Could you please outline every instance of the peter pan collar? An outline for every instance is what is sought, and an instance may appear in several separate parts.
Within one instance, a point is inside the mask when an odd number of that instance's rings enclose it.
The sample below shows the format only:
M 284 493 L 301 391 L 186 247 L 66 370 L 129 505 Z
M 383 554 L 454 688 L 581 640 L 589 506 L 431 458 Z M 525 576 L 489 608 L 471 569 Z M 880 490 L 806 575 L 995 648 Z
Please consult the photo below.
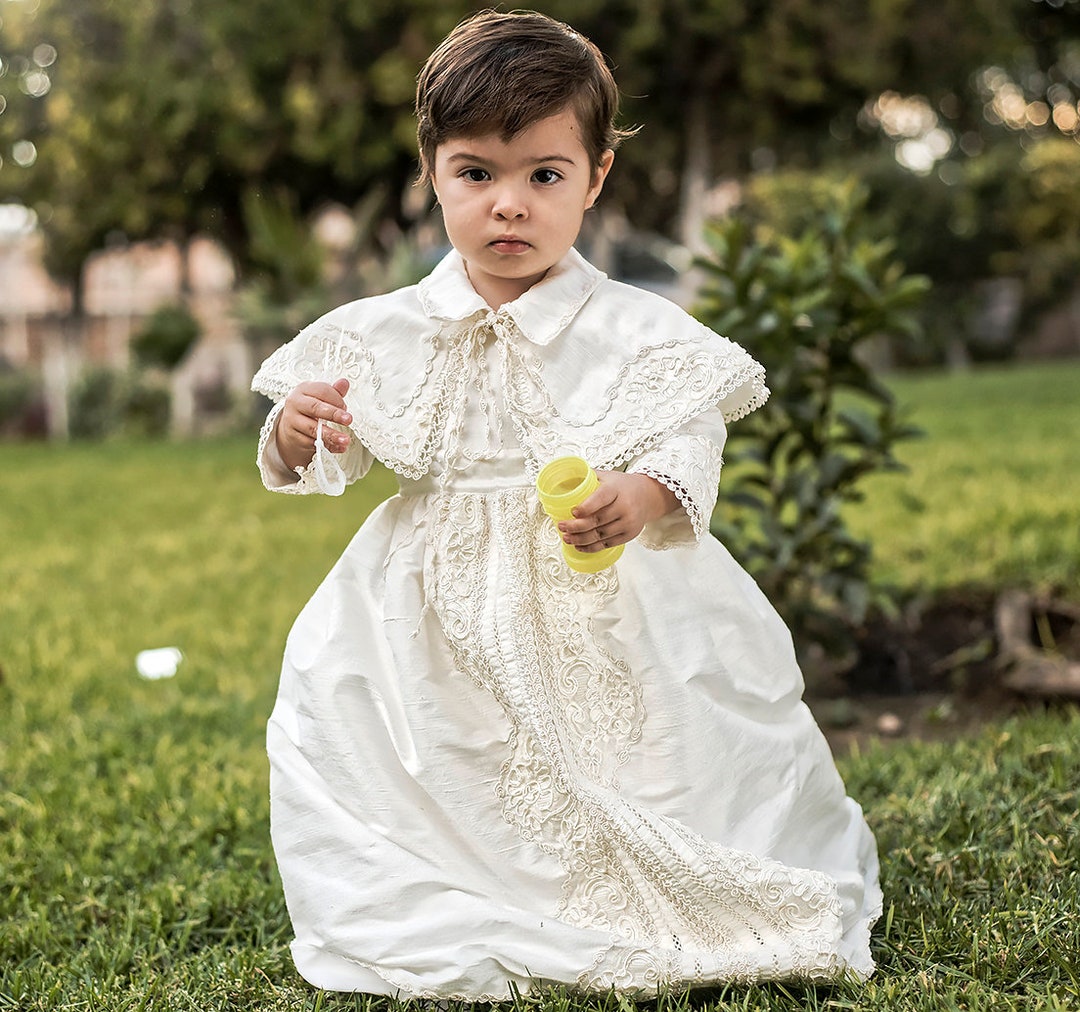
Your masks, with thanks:
M 510 316 L 522 334 L 531 342 L 542 346 L 547 344 L 566 327 L 606 276 L 571 248 L 561 261 L 553 266 L 544 278 L 517 299 L 502 306 L 498 312 Z M 430 318 L 447 321 L 460 321 L 479 313 L 493 312 L 473 287 L 468 277 L 462 257 L 456 250 L 451 250 L 427 277 L 418 284 L 418 297 L 424 311 Z

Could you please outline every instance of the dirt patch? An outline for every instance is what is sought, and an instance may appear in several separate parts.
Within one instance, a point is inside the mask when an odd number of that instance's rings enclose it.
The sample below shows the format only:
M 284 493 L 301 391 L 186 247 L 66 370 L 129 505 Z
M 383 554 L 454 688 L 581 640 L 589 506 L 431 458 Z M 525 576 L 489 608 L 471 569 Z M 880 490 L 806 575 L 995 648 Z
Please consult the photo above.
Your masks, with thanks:
M 911 612 L 898 621 L 872 621 L 860 632 L 856 661 L 841 674 L 822 678 L 808 677 L 807 700 L 835 753 L 842 754 L 873 739 L 947 741 L 1018 713 L 1056 705 L 1058 701 L 1016 691 L 1007 684 L 1011 669 L 1002 652 L 995 620 L 998 599 L 992 595 L 966 594 L 936 601 Z M 1080 659 L 1080 616 L 1074 606 L 1042 602 L 1033 607 L 1030 636 L 1034 648 L 1052 656 Z

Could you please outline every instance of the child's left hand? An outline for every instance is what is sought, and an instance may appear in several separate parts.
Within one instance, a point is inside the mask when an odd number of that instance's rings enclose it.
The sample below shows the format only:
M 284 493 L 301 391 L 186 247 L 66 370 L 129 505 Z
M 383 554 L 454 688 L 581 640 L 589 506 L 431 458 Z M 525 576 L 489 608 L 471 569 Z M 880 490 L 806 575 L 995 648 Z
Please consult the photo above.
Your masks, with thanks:
M 565 542 L 585 552 L 592 552 L 627 543 L 637 537 L 648 522 L 658 519 L 680 506 L 678 499 L 668 488 L 649 476 L 612 471 L 597 471 L 600 487 L 573 511 L 575 519 L 558 522 L 558 529 Z

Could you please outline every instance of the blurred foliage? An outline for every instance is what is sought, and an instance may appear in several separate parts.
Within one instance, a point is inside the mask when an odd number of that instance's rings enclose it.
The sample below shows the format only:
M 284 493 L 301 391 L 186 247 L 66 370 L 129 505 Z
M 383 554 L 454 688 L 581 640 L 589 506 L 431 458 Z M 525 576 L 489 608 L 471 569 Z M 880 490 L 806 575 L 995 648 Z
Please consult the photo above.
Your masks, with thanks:
M 1021 159 L 1021 172 L 1010 177 L 1015 188 L 1005 210 L 1007 226 L 1017 241 L 999 255 L 1001 271 L 1024 277 L 1027 293 L 1040 305 L 1049 304 L 1066 284 L 1075 284 L 1080 270 L 1080 145 L 1064 138 L 1051 138 L 1030 146 Z
M 85 371 L 74 385 L 69 396 L 69 427 L 71 438 L 97 440 L 119 435 L 158 437 L 165 435 L 168 429 L 171 401 L 169 390 L 160 379 L 141 371 L 123 372 L 103 367 L 95 367 Z
M 598 0 L 560 0 L 543 8 L 564 18 L 592 37 L 613 62 L 623 94 L 626 119 L 643 127 L 640 141 L 626 145 L 604 197 L 632 211 L 636 224 L 671 235 L 671 220 L 685 201 L 696 170 L 710 178 L 745 177 L 758 162 L 806 167 L 877 144 L 876 132 L 857 129 L 857 116 L 864 103 L 883 90 L 899 86 L 937 98 L 965 94 L 973 71 L 991 61 L 1009 62 L 1031 45 L 1025 34 L 1033 16 L 1031 0 L 858 0 L 774 0 L 770 4 L 731 0 L 671 0 L 639 5 Z M 704 159 L 695 166 L 695 151 Z
M 44 435 L 44 413 L 41 377 L 24 369 L 14 369 L 4 366 L 0 361 L 0 437 L 10 436 L 21 437 Z
M 741 0 L 550 0 L 542 8 L 592 37 L 613 63 L 624 95 L 623 122 L 642 126 L 640 138 L 623 146 L 603 206 L 644 228 L 693 244 L 699 223 L 701 192 L 720 179 L 747 183 L 744 214 L 771 203 L 763 218 L 777 223 L 780 191 L 792 181 L 786 218 L 797 235 L 801 185 L 856 173 L 868 183 L 871 212 L 882 215 L 900 261 L 935 281 L 920 313 L 926 339 L 895 338 L 894 356 L 903 363 L 940 362 L 958 348 L 970 359 L 1008 356 L 1023 318 L 1069 296 L 1080 270 L 1079 129 L 1068 124 L 1080 98 L 1080 0 L 778 0 L 764 5 Z M 226 245 L 242 278 L 237 312 L 257 352 L 278 344 L 333 304 L 412 281 L 429 265 L 416 226 L 430 211 L 430 197 L 414 190 L 415 144 L 412 104 L 415 75 L 430 51 L 458 20 L 488 3 L 469 0 L 311 0 L 299 7 L 262 0 L 39 0 L 0 4 L 0 198 L 34 206 L 46 238 L 48 268 L 74 286 L 76 312 L 81 304 L 80 272 L 87 254 L 116 239 L 215 237 Z M 882 93 L 920 99 L 949 151 L 922 172 L 897 164 L 901 145 L 919 140 L 903 126 L 891 132 L 871 112 Z M 343 207 L 357 226 L 346 249 L 328 251 L 312 238 L 308 226 L 328 203 Z
M 998 145 L 951 165 L 956 172 L 921 176 L 909 173 L 888 156 L 860 162 L 856 169 L 871 191 L 870 208 L 897 242 L 897 256 L 912 270 L 931 276 L 935 285 L 921 313 L 929 343 L 915 349 L 908 345 L 896 348 L 902 362 L 940 361 L 948 342 L 961 339 L 973 359 L 997 358 L 1013 353 L 1017 333 L 1041 311 L 1055 304 L 1075 287 L 1080 268 L 1080 144 L 1062 137 L 1048 137 L 1021 145 Z M 1012 334 L 989 336 L 979 327 L 980 284 L 991 278 L 1013 278 L 1023 292 Z
M 237 311 L 246 336 L 258 347 L 273 347 L 295 334 L 300 328 L 326 311 L 331 302 L 325 275 L 325 253 L 308 224 L 299 213 L 288 191 L 278 190 L 272 196 L 253 189 L 244 193 L 243 208 L 247 230 L 250 236 L 249 253 L 255 269 L 253 277 L 242 286 L 238 296 Z
M 324 275 L 324 252 L 308 225 L 299 213 L 292 195 L 286 190 L 280 188 L 271 194 L 252 189 L 243 194 L 243 213 L 249 240 L 249 255 L 254 265 L 260 269 L 266 279 L 269 296 L 280 304 L 288 303 L 301 292 L 320 283 Z
M 159 368 L 170 371 L 178 365 L 197 341 L 202 330 L 198 322 L 186 307 L 173 305 L 164 305 L 155 310 L 132 339 L 131 348 L 137 362 L 142 367 Z
M 59 276 L 72 277 L 87 254 L 118 229 L 132 239 L 204 232 L 222 240 L 240 264 L 249 267 L 246 195 L 267 186 L 287 190 L 305 214 L 327 199 L 354 200 L 383 178 L 404 182 L 414 172 L 414 132 L 410 106 L 416 70 L 436 39 L 452 26 L 460 11 L 431 0 L 403 5 L 386 0 L 314 0 L 299 7 L 258 0 L 223 5 L 203 0 L 136 0 L 120 5 L 107 0 L 43 0 L 39 5 L 4 5 L 4 45 L 30 66 L 36 46 L 46 42 L 58 51 L 48 95 L 11 103 L 16 116 L 0 119 L 0 145 L 22 135 L 38 146 L 38 159 L 32 170 L 6 164 L 0 171 L 0 194 L 24 199 L 39 208 L 49 242 L 50 266 Z M 388 197 L 383 213 L 400 216 L 399 189 Z
M 433 267 L 432 256 L 423 254 L 415 228 L 406 233 L 384 225 L 382 241 L 374 242 L 382 193 L 377 188 L 350 213 L 339 207 L 339 222 L 343 216 L 346 233 L 333 248 L 326 245 L 301 213 L 287 191 L 280 190 L 271 196 L 251 190 L 245 197 L 244 212 L 251 239 L 250 252 L 254 270 L 237 294 L 236 310 L 245 336 L 260 354 L 266 354 L 333 307 L 344 302 L 418 282 Z
M 83 439 L 102 439 L 116 426 L 116 408 L 120 399 L 119 388 L 119 374 L 114 370 L 103 368 L 95 368 L 83 372 L 69 393 L 69 429 L 72 437 Z
M 159 380 L 144 374 L 128 374 L 123 389 L 123 398 L 121 406 L 122 432 L 127 435 L 159 438 L 167 433 L 170 420 L 171 406 L 171 395 L 169 389 Z
M 326 200 L 353 207 L 369 193 L 379 191 L 378 217 L 405 229 L 421 205 L 409 194 L 416 157 L 411 101 L 416 73 L 431 49 L 462 16 L 487 4 L 455 0 L 311 0 L 299 7 L 259 0 L 223 4 L 202 0 L 41 0 L 4 5 L 0 57 L 10 71 L 0 85 L 8 107 L 0 122 L 0 151 L 21 140 L 36 145 L 36 162 L 22 165 L 8 156 L 0 170 L 0 199 L 21 199 L 37 207 L 48 237 L 50 266 L 59 276 L 73 278 L 86 255 L 117 229 L 131 239 L 205 232 L 223 240 L 243 269 L 253 266 L 251 193 L 286 191 L 299 215 L 308 216 Z M 604 200 L 633 211 L 638 226 L 669 233 L 693 174 L 742 176 L 763 156 L 781 164 L 813 165 L 878 143 L 876 130 L 856 128 L 857 113 L 876 93 L 899 86 L 949 107 L 956 130 L 986 131 L 982 98 L 972 84 L 975 72 L 991 63 L 1043 72 L 1062 65 L 1078 6 L 1020 0 L 846 0 L 829 4 L 806 0 L 753 4 L 738 0 L 667 0 L 643 5 L 616 0 L 551 0 L 543 8 L 594 38 L 618 69 L 628 121 L 642 124 L 645 142 L 627 145 Z
M 829 186 L 822 183 L 801 193 L 793 238 L 791 215 L 782 216 L 782 230 L 773 222 L 735 217 L 713 224 L 707 232 L 710 254 L 699 262 L 708 275 L 696 313 L 703 322 L 746 347 L 766 368 L 771 395 L 766 405 L 733 428 L 725 455 L 731 469 L 713 530 L 754 577 L 784 616 L 801 646 L 817 642 L 833 653 L 843 652 L 872 605 L 888 608 L 890 592 L 870 585 L 871 546 L 851 535 L 840 512 L 845 504 L 862 499 L 864 479 L 875 473 L 900 469 L 894 447 L 919 432 L 903 419 L 892 394 L 863 361 L 865 346 L 882 335 L 918 333 L 915 311 L 928 286 L 925 278 L 906 275 L 894 257 L 894 243 L 873 235 L 864 190 L 853 183 Z

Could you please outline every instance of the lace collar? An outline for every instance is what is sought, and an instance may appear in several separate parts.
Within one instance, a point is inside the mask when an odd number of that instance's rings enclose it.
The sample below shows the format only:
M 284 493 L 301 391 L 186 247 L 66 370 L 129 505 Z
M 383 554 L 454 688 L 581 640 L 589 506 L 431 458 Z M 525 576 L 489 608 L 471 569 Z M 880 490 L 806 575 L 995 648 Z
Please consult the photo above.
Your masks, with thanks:
M 546 345 L 566 327 L 606 276 L 587 261 L 572 247 L 563 259 L 553 266 L 544 278 L 517 299 L 502 306 L 498 312 L 510 316 L 524 337 L 536 345 Z M 461 254 L 453 249 L 418 286 L 418 296 L 424 312 L 434 320 L 460 321 L 481 313 L 493 312 L 470 283 Z

